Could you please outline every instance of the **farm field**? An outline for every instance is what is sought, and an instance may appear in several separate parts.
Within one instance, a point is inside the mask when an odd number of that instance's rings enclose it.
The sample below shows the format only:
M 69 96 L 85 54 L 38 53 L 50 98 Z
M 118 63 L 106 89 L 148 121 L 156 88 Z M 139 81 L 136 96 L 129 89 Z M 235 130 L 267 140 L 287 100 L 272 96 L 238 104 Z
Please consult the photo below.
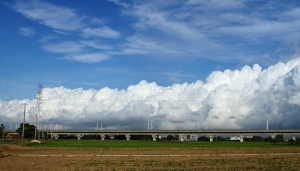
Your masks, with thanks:
M 95 143 L 98 141 L 47 141 L 40 144 L 27 144 L 26 146 L 2 144 L 0 151 L 1 156 L 0 161 L 0 171 L 25 170 L 299 170 L 300 164 L 300 148 L 283 143 L 245 143 L 233 142 L 227 144 L 223 148 L 218 142 L 214 143 L 204 142 L 180 142 L 176 143 L 172 142 L 154 142 L 159 145 L 146 145 L 153 142 L 129 141 L 115 141 L 98 142 L 103 147 L 88 147 L 88 143 Z M 194 144 L 182 149 L 181 144 Z M 103 146 L 108 142 L 110 142 L 110 146 Z M 61 144 L 65 144 L 63 148 Z M 132 144 L 136 144 L 135 148 Z

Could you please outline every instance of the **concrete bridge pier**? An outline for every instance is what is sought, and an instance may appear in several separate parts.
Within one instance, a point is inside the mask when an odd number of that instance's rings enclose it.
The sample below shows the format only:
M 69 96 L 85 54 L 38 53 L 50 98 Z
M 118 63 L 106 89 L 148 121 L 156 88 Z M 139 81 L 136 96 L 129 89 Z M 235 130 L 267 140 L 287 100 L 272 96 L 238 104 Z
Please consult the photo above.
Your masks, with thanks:
M 271 139 L 274 140 L 276 139 L 276 134 L 271 134 Z
M 84 136 L 84 134 L 77 134 L 78 141 L 79 140 L 81 140 L 81 136 L 82 138 Z
M 242 133 L 240 136 L 240 142 L 244 142 L 244 135 Z
M 152 134 L 153 141 L 156 141 L 157 137 L 157 135 L 156 134 Z
M 131 136 L 129 135 L 131 134 L 125 134 L 126 140 L 128 140 L 129 141 Z
M 109 135 L 109 136 L 112 141 L 115 137 L 115 135 Z
M 210 141 L 211 142 L 213 142 L 214 136 L 215 135 L 211 134 L 209 135 Z
M 179 141 L 184 141 L 184 134 L 180 134 L 179 137 Z
M 101 140 L 105 140 L 105 134 L 100 134 Z
M 54 134 L 55 139 L 58 139 L 59 135 L 58 134 Z

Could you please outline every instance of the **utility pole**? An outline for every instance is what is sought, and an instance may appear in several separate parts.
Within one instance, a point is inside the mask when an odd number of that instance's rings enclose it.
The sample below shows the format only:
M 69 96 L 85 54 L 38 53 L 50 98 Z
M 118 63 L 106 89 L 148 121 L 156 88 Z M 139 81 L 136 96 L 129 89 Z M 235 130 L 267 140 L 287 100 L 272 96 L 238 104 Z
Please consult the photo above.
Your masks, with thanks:
M 52 131 L 53 133 L 52 128 L 52 121 L 50 126 L 51 134 L 51 140 L 52 138 Z
M 24 145 L 24 130 L 25 120 L 26 106 L 26 102 L 24 105 L 24 116 L 23 123 L 22 136 L 22 145 Z
M 42 139 L 45 139 L 44 134 L 44 120 L 42 116 Z

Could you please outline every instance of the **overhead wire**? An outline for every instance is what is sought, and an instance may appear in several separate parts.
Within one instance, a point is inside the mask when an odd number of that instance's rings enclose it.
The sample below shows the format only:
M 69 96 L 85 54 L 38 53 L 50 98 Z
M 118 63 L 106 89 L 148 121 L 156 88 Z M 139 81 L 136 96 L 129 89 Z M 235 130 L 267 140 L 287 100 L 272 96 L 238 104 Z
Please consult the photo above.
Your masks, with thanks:
M 13 99 L 13 97 L 6 91 L 0 86 L 0 87 L 5 93 L 6 94 L 11 98 Z

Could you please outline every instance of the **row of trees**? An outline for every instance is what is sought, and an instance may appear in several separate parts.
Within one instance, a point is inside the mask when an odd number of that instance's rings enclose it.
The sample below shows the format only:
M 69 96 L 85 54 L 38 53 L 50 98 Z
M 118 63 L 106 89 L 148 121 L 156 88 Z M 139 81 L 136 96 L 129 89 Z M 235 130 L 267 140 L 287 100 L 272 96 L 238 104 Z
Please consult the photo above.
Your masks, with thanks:
M 152 141 L 152 136 L 150 135 L 131 135 L 130 140 L 141 140 Z M 96 134 L 88 134 L 81 137 L 82 140 L 87 139 L 92 140 L 90 139 L 99 140 L 100 138 L 100 136 Z M 60 134 L 59 137 L 59 139 L 77 139 L 77 136 L 73 134 Z M 126 139 L 125 135 L 115 135 L 114 138 L 114 140 L 126 140 Z M 110 139 L 109 135 L 106 135 L 105 138 L 105 140 L 110 140 Z
M 277 141 L 275 140 L 274 140 L 270 137 L 272 136 L 267 137 L 263 138 L 265 137 L 258 136 L 254 136 L 251 138 L 244 138 L 244 141 L 253 142 L 268 142 Z M 226 137 L 218 136 L 216 137 L 214 137 L 214 141 L 226 141 L 230 140 L 230 137 Z M 210 139 L 211 138 L 204 136 L 202 136 L 198 138 L 198 141 L 209 141 Z
M 244 141 L 259 142 L 268 141 L 272 141 L 271 137 L 268 137 L 264 138 L 260 136 L 254 136 L 251 138 L 245 138 Z M 230 137 L 228 137 L 216 136 L 215 138 L 214 136 L 214 141 L 226 141 L 230 140 Z M 171 141 L 175 140 L 177 140 L 179 139 L 175 137 L 177 136 L 169 135 L 165 138 L 163 139 Z M 202 135 L 204 136 L 198 137 L 198 139 L 196 140 L 201 141 L 210 141 L 210 138 L 206 136 Z

